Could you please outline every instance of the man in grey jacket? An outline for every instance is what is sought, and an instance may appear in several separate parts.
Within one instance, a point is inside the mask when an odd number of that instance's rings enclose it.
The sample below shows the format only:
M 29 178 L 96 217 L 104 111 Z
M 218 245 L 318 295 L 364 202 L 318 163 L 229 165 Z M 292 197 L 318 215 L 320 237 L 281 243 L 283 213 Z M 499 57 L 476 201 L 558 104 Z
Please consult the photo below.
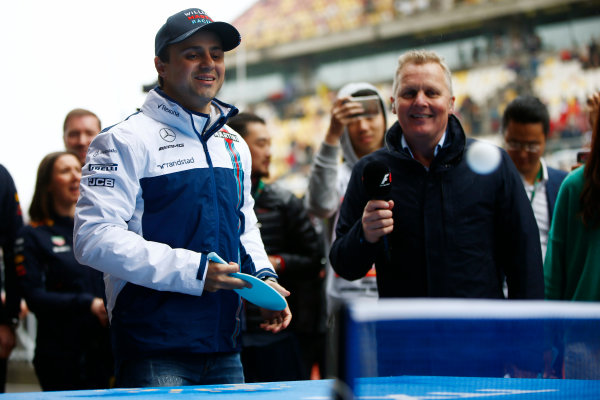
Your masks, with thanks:
M 315 158 L 311 171 L 306 198 L 307 210 L 314 215 L 329 220 L 325 232 L 328 248 L 333 240 L 332 235 L 340 206 L 354 165 L 360 158 L 382 147 L 384 143 L 384 134 L 387 128 L 386 105 L 383 97 L 376 87 L 368 83 L 349 83 L 341 88 L 332 107 L 330 124 L 324 140 Z M 376 275 L 374 267 L 364 278 L 350 282 L 336 275 L 328 265 L 326 282 L 327 304 L 328 314 L 332 314 L 343 299 L 354 298 L 364 298 L 377 299 Z M 343 161 L 340 165 L 340 149 L 342 150 Z

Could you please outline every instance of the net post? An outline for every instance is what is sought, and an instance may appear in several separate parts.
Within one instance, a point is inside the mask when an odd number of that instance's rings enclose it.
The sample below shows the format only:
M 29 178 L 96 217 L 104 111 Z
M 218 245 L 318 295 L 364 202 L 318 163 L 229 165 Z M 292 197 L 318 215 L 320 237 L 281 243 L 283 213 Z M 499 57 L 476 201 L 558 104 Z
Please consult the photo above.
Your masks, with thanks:
M 350 348 L 349 343 L 349 326 L 350 320 L 348 303 L 344 302 L 338 309 L 335 314 L 335 324 L 334 328 L 335 332 L 335 343 L 333 344 L 336 348 L 336 358 L 334 361 L 336 365 L 336 375 L 333 387 L 332 399 L 336 400 L 354 400 L 354 376 L 352 376 L 351 369 L 349 363 L 350 360 L 349 353 Z

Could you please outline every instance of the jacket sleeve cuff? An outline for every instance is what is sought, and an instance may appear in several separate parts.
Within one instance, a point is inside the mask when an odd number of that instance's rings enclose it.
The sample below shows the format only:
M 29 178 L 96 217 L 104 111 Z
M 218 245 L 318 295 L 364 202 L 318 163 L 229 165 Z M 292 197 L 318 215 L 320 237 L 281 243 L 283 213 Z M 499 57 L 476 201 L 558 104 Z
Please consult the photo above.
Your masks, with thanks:
M 257 271 L 256 272 L 255 277 L 259 279 L 263 280 L 270 277 L 277 279 L 279 278 L 277 274 L 270 268 L 264 268 Z
M 208 263 L 208 259 L 206 254 L 202 253 L 196 277 L 196 279 L 204 282 L 206 276 Z

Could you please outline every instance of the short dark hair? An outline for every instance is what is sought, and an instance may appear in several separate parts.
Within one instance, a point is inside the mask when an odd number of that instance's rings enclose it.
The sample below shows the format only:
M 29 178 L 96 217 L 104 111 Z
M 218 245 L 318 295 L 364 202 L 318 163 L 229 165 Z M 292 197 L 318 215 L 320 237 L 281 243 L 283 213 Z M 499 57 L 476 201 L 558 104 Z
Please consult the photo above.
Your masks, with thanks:
M 227 125 L 229 126 L 238 133 L 244 138 L 248 132 L 247 125 L 250 123 L 260 123 L 266 125 L 265 120 L 255 114 L 247 112 L 242 112 L 233 117 L 228 120 Z
M 542 124 L 544 136 L 547 137 L 550 129 L 549 114 L 545 105 L 536 97 L 528 95 L 516 97 L 512 102 L 509 103 L 504 112 L 502 122 L 502 131 L 505 131 L 510 121 L 512 121 L 523 124 L 532 123 L 540 123 Z
M 64 155 L 73 155 L 79 162 L 79 157 L 75 152 L 69 151 L 60 151 L 51 153 L 45 156 L 40 163 L 38 168 L 34 193 L 32 199 L 29 210 L 30 219 L 34 222 L 43 222 L 51 218 L 54 212 L 54 201 L 48 189 L 52 180 L 54 166 L 58 158 Z
M 98 116 L 94 113 L 93 112 L 86 109 L 81 108 L 77 108 L 72 110 L 66 115 L 66 116 L 63 123 L 63 133 L 67 132 L 66 131 L 67 124 L 70 119 L 76 117 L 91 116 L 95 118 L 98 122 L 98 124 L 101 131 L 101 122 Z

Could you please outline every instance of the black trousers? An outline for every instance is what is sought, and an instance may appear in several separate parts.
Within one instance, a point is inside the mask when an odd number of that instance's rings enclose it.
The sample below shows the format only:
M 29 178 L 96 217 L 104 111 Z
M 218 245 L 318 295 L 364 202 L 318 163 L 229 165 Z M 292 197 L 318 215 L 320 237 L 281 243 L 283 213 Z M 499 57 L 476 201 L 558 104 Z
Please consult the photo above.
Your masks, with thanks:
M 297 338 L 290 332 L 281 332 L 273 336 L 282 335 L 273 339 L 281 339 L 270 343 L 258 346 L 243 346 L 241 354 L 241 358 L 244 371 L 245 382 L 249 383 L 254 382 L 270 382 L 283 381 L 304 380 L 309 379 L 309 375 L 306 373 L 307 369 L 304 364 Z
M 43 391 L 72 390 L 99 389 L 109 388 L 110 384 L 110 380 L 113 374 L 113 366 L 112 357 L 97 358 L 44 356 L 36 355 L 33 361 L 34 368 L 41 387 Z

